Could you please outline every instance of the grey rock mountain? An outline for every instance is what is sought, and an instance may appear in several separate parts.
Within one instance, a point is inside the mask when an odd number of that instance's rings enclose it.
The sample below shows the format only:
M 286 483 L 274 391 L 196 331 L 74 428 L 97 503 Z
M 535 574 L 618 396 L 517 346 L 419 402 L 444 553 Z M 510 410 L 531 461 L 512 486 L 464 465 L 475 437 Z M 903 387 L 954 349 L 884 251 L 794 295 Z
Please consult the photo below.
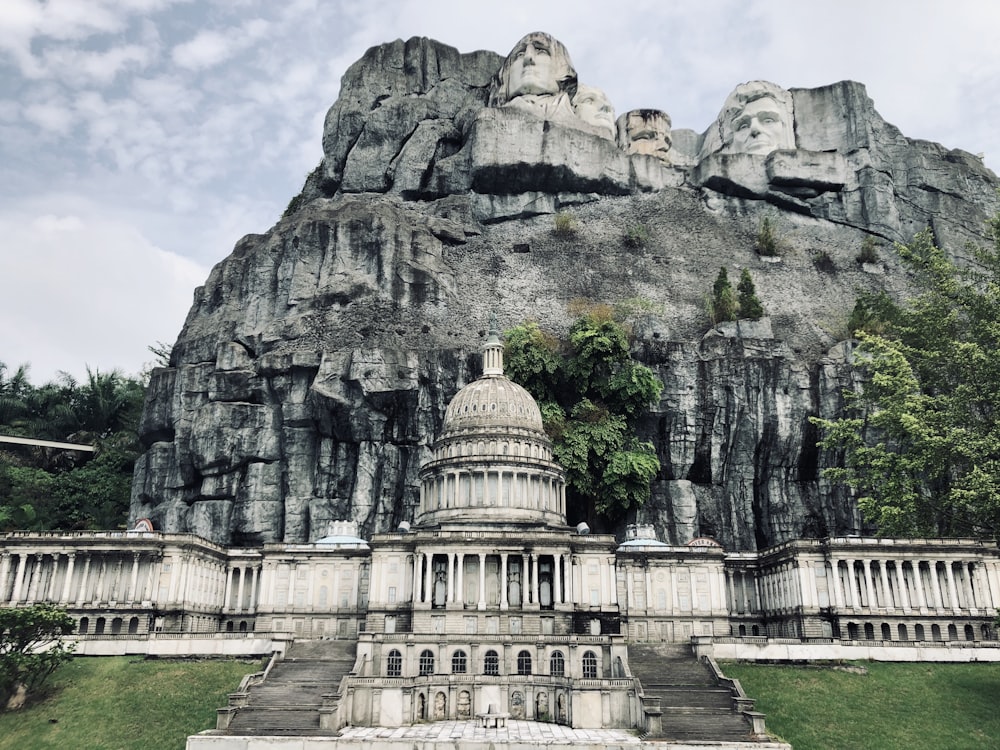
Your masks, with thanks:
M 843 388 L 857 385 L 845 323 L 858 293 L 879 290 L 905 297 L 908 281 L 888 246 L 930 226 L 938 243 L 963 257 L 967 242 L 981 242 L 985 219 L 998 210 L 998 178 L 969 153 L 907 138 L 879 116 L 861 84 L 849 82 L 786 92 L 768 83 L 752 108 L 736 96 L 705 133 L 674 129 L 666 157 L 631 153 L 572 113 L 577 77 L 562 46 L 552 46 L 553 78 L 513 94 L 528 76 L 517 60 L 489 52 L 467 53 L 418 37 L 372 48 L 348 70 L 324 125 L 322 162 L 272 230 L 243 238 L 198 290 L 168 367 L 154 371 L 140 432 L 145 448 L 135 473 L 131 514 L 172 532 L 190 531 L 222 543 L 306 542 L 323 533 L 329 520 L 355 519 L 367 535 L 412 519 L 418 499 L 418 472 L 453 394 L 474 378 L 492 311 L 505 329 L 530 318 L 558 334 L 568 331 L 575 301 L 645 300 L 634 321 L 635 352 L 664 382 L 663 394 L 642 427 L 659 452 L 662 468 L 639 520 L 655 525 L 661 538 L 674 544 L 709 535 L 731 550 L 754 550 L 793 538 L 860 532 L 862 523 L 851 497 L 819 476 L 837 458 L 818 451 L 809 416 L 838 414 Z M 704 302 L 719 268 L 751 271 L 768 318 L 711 326 Z M 754 251 L 758 226 L 766 217 L 777 231 L 782 255 L 762 258 Z M 856 255 L 869 236 L 882 245 L 878 263 L 861 266 Z M 748 146 L 759 128 L 788 128 L 767 149 Z M 555 232 L 554 212 L 568 213 L 571 231 Z M 639 227 L 648 239 L 628 243 L 625 235 Z

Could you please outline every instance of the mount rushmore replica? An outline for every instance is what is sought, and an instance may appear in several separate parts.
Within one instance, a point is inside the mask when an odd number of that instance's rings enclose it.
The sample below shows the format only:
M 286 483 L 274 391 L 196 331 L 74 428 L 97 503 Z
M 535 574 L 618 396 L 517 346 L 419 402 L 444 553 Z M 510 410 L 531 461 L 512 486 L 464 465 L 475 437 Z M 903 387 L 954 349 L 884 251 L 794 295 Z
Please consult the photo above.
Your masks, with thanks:
M 324 124 L 322 161 L 278 223 L 265 234 L 245 236 L 198 290 L 168 367 L 154 371 L 141 427 L 144 449 L 134 479 L 131 519 L 149 518 L 158 530 L 195 533 L 226 546 L 309 542 L 336 520 L 356 521 L 365 537 L 413 520 L 419 500 L 418 476 L 453 394 L 478 376 L 481 346 L 494 311 L 503 330 L 530 319 L 556 334 L 566 334 L 579 304 L 644 300 L 633 322 L 633 354 L 654 371 L 665 387 L 641 426 L 641 437 L 654 442 L 661 464 L 649 501 L 631 521 L 653 525 L 659 538 L 674 545 L 709 536 L 731 551 L 758 550 L 787 540 L 863 533 L 863 522 L 849 493 L 820 476 L 837 458 L 818 449 L 810 416 L 834 417 L 843 409 L 842 389 L 856 385 L 847 318 L 859 293 L 880 291 L 905 298 L 909 284 L 890 246 L 930 226 L 937 244 L 962 259 L 968 243 L 983 243 L 984 221 L 998 210 L 997 177 L 972 154 L 905 137 L 877 113 L 862 84 L 846 81 L 815 89 L 791 89 L 756 80 L 736 87 L 706 132 L 672 128 L 668 102 L 618 115 L 602 91 L 580 82 L 565 47 L 546 33 L 524 37 L 506 57 L 487 51 L 467 53 L 422 37 L 375 46 L 348 70 Z M 767 317 L 714 326 L 705 311 L 712 280 L 721 266 L 751 272 Z M 782 252 L 769 258 L 755 252 L 755 237 L 765 218 L 777 234 Z M 856 259 L 865 240 L 883 247 L 876 263 Z

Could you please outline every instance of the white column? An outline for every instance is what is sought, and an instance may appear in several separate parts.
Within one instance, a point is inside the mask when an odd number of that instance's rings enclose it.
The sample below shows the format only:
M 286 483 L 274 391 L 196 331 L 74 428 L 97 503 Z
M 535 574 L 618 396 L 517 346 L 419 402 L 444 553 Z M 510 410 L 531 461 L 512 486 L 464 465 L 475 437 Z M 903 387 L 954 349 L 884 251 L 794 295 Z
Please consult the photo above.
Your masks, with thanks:
M 21 599 L 21 595 L 23 584 L 24 575 L 27 563 L 27 554 L 23 553 L 19 553 L 19 557 L 18 566 L 15 575 L 15 580 L 11 600 L 12 603 L 18 603 Z
M 455 561 L 456 555 L 450 551 L 447 555 L 447 570 L 446 599 L 446 603 L 450 603 L 454 601 L 455 583 Z
M 865 586 L 866 586 L 867 603 L 869 609 L 874 609 L 876 605 L 873 583 L 870 566 L 870 560 L 866 558 L 862 562 Z
M 88 554 L 85 559 L 84 569 L 82 574 L 81 579 L 77 602 L 77 606 L 82 605 L 85 601 L 88 577 L 91 563 L 91 555 Z
M 941 592 L 937 569 L 937 562 L 932 560 L 929 564 L 929 569 L 935 601 L 935 609 L 945 609 L 945 604 Z
M 433 552 L 426 552 L 423 564 L 424 565 L 425 595 L 427 603 L 433 603 L 434 599 L 433 584 Z
M 297 565 L 293 560 L 289 565 L 289 585 L 286 600 L 286 604 L 289 608 L 293 607 L 295 599 L 296 580 L 297 572 Z
M 902 567 L 904 561 L 896 560 L 894 566 L 897 588 L 899 595 L 899 602 L 897 606 L 901 606 L 904 613 L 910 613 L 911 609 L 908 593 Z
M 848 576 L 847 580 L 850 597 L 851 606 L 854 610 L 859 608 L 858 594 L 857 587 L 855 580 L 854 560 L 851 559 L 846 560 Z
M 477 609 L 482 610 L 486 610 L 485 591 L 485 554 L 480 552 L 478 556 L 479 564 L 479 593 Z
M 237 593 L 237 604 L 236 611 L 242 613 L 244 609 L 245 577 L 246 579 L 247 567 L 242 565 L 239 569 L 240 575 Z
M 564 564 L 564 557 L 561 553 L 553 556 L 555 569 L 554 576 L 555 604 L 563 604 L 563 585 L 562 587 Z
M 252 567 L 251 570 L 251 586 L 250 601 L 248 607 L 248 613 L 253 614 L 256 612 L 257 604 L 257 596 L 258 580 L 260 573 L 260 568 Z
M 10 569 L 10 565 L 12 553 L 0 553 L 0 603 L 3 603 L 7 601 L 6 594 L 6 584 Z
M 464 598 L 465 595 L 464 590 L 464 553 L 460 552 L 457 555 L 456 567 L 457 565 L 456 588 L 456 600 L 464 606 L 465 601 Z
M 509 608 L 508 595 L 507 569 L 508 553 L 501 553 L 500 594 L 501 592 L 500 603 L 500 609 L 505 610 Z
M 63 604 L 68 603 L 73 575 L 76 555 L 75 553 L 69 553 L 68 556 L 67 568 L 62 591 L 59 601 Z
M 531 553 L 530 557 L 531 565 L 531 576 L 532 604 L 538 604 L 540 594 L 538 582 L 538 557 L 537 553 Z
M 960 612 L 960 608 L 957 594 L 957 590 L 952 565 L 950 561 L 945 561 L 946 582 L 947 582 L 949 597 L 952 609 L 956 614 Z
M 414 552 L 413 557 L 413 594 L 412 601 L 415 603 L 422 601 L 421 593 L 422 589 L 421 583 L 422 579 L 421 573 L 422 553 Z
M 818 602 L 818 598 L 815 591 L 815 577 L 812 573 L 811 565 L 799 563 L 798 568 L 799 575 L 798 579 L 800 591 L 800 597 L 803 608 L 815 606 Z
M 879 567 L 883 593 L 884 593 L 884 599 L 883 606 L 889 608 L 898 608 L 899 604 L 893 600 L 891 594 L 887 569 L 886 570 L 887 561 L 884 559 L 879 561 Z
M 132 578 L 129 580 L 127 600 L 131 602 L 138 601 L 138 598 L 135 594 L 136 587 L 139 585 L 139 552 L 132 552 Z
M 841 588 L 839 564 L 839 560 L 835 558 L 830 560 L 831 570 L 830 584 L 834 607 L 841 610 L 844 606 L 844 598 Z
M 236 570 L 235 568 L 230 568 L 227 570 L 226 583 L 224 594 L 224 610 L 228 610 L 232 608 L 231 595 L 232 597 L 233 580 Z

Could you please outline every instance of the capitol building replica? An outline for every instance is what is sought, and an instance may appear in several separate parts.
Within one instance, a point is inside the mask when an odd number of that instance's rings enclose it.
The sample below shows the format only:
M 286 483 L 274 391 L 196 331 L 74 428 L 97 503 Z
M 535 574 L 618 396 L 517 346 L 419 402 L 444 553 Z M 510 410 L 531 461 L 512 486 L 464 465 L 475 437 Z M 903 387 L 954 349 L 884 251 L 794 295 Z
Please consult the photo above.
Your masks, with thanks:
M 348 663 L 320 713 L 320 726 L 329 732 L 345 726 L 402 726 L 443 719 L 525 719 L 580 727 L 649 730 L 660 710 L 644 694 L 634 653 L 648 644 L 681 644 L 699 654 L 741 658 L 878 658 L 900 660 L 980 660 L 1000 658 L 993 621 L 1000 598 L 1000 555 L 995 547 L 976 540 L 907 540 L 847 538 L 793 541 L 764 551 L 729 553 L 709 538 L 674 547 L 656 540 L 650 526 L 632 525 L 623 540 L 566 524 L 564 472 L 554 460 L 538 407 L 526 390 L 503 375 L 503 344 L 494 329 L 484 347 L 482 376 L 459 391 L 448 407 L 431 459 L 422 467 L 420 506 L 414 522 L 363 541 L 352 523 L 332 523 L 329 535 L 309 544 L 268 544 L 260 549 L 225 548 L 191 535 L 159 533 L 146 522 L 129 532 L 14 532 L 0 537 L 0 603 L 11 608 L 46 601 L 66 608 L 77 619 L 80 654 L 284 654 L 309 641 L 338 642 L 347 647 Z M 219 711 L 223 730 L 240 711 L 240 705 Z

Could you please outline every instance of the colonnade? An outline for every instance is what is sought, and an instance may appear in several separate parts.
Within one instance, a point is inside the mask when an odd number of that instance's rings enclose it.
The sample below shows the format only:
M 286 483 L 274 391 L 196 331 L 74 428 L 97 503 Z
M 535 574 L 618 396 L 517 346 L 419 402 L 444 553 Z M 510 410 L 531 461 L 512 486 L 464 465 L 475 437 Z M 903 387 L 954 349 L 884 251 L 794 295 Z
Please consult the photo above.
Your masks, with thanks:
M 536 466 L 530 470 L 478 469 L 458 469 L 430 476 L 421 485 L 421 511 L 427 513 L 441 509 L 468 508 L 513 508 L 546 511 L 565 517 L 566 501 L 564 482 L 556 475 L 540 474 Z
M 160 561 L 159 555 L 141 552 L 102 552 L 11 552 L 0 556 L 0 604 L 25 604 L 37 602 L 50 602 L 65 606 L 83 606 L 90 603 L 140 603 L 155 600 L 156 577 Z
M 224 612 L 236 614 L 253 614 L 256 610 L 258 585 L 260 581 L 261 569 L 260 564 L 244 564 L 231 566 L 227 571 L 224 599 Z M 249 584 L 247 580 L 249 576 Z
M 567 553 L 505 552 L 490 554 L 482 552 L 445 552 L 424 551 L 413 554 L 412 560 L 413 602 L 430 604 L 439 607 L 454 603 L 483 610 L 492 607 L 507 609 L 511 607 L 537 606 L 546 607 L 573 602 L 571 558 Z

